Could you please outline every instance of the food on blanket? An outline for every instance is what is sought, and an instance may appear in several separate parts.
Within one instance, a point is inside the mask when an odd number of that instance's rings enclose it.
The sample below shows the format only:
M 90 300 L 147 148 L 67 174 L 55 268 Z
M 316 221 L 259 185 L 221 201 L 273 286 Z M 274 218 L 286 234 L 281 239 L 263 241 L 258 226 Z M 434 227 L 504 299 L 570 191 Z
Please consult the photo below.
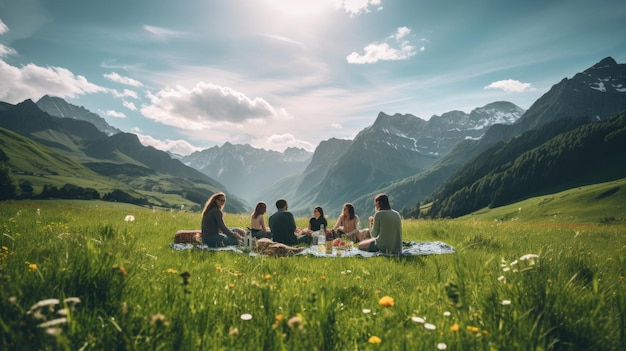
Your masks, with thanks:
M 301 252 L 306 248 L 302 247 L 292 247 L 281 243 L 277 243 L 269 239 L 265 238 L 257 239 L 256 247 L 256 251 L 260 253 L 265 254 L 272 256 L 287 256 L 294 255 Z
M 349 249 L 353 247 L 353 242 L 348 239 L 342 239 L 344 238 L 340 239 L 337 239 L 333 240 L 333 247 L 334 245 L 337 249 L 341 249 L 345 250 Z

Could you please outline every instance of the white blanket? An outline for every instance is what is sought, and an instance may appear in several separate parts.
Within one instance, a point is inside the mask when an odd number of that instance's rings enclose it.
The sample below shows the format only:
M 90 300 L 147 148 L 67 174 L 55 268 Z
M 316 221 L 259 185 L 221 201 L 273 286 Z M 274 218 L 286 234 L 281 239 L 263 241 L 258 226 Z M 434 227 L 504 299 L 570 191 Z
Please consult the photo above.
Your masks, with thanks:
M 455 253 L 454 247 L 439 241 L 433 242 L 418 242 L 412 241 L 410 242 L 404 242 L 401 256 L 429 255 L 434 254 L 446 254 Z M 333 247 L 333 254 L 320 253 L 315 245 L 306 249 L 296 255 L 310 255 L 320 257 L 352 257 L 359 256 L 364 257 L 387 256 L 398 256 L 396 255 L 386 255 L 382 253 L 375 253 L 363 251 L 355 247 L 348 249 L 337 249 L 337 247 Z M 231 251 L 239 253 L 246 253 L 251 256 L 264 256 L 253 251 L 237 246 L 230 246 L 219 248 L 210 248 L 206 245 L 188 244 L 182 244 L 172 243 L 169 247 L 176 250 L 197 249 L 215 251 Z

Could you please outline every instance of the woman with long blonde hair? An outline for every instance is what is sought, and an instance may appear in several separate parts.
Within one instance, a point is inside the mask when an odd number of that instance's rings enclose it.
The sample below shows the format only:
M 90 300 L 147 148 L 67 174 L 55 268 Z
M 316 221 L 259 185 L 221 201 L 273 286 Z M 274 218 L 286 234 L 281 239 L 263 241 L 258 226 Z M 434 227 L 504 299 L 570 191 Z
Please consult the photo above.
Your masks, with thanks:
M 210 247 L 221 247 L 229 245 L 239 245 L 243 243 L 243 237 L 239 234 L 229 229 L 224 222 L 222 210 L 226 201 L 226 195 L 222 192 L 215 192 L 208 200 L 205 205 L 202 215 L 202 239 L 205 244 Z

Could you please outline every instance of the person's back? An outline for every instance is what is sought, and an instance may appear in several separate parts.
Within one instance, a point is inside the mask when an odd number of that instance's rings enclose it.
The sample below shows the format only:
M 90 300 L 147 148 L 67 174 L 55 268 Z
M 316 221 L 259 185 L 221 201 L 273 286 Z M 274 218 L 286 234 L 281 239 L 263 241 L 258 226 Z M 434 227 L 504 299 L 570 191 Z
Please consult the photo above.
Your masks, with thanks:
M 277 209 L 278 211 L 269 217 L 269 225 L 275 242 L 282 243 L 286 245 L 294 245 L 298 243 L 298 240 L 294 233 L 296 229 L 295 218 L 294 220 L 293 214 L 287 211 L 287 202 L 281 199 L 276 202 Z
M 402 223 L 400 214 L 396 211 L 391 209 L 389 210 L 381 210 L 376 213 L 374 217 L 375 228 L 374 228 L 373 232 L 376 239 L 376 245 L 380 251 L 387 253 L 398 254 L 402 253 Z

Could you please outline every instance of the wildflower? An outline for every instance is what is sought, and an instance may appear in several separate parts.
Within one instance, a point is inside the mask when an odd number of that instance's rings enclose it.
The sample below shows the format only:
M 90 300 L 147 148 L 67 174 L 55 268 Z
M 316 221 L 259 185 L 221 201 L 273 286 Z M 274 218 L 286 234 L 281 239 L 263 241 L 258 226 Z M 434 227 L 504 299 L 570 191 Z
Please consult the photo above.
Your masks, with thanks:
M 126 215 L 124 220 L 127 222 L 133 222 L 135 219 L 136 218 L 132 215 Z
M 424 327 L 429 330 L 435 330 L 436 328 L 436 326 L 435 325 L 430 323 L 426 323 L 425 325 L 424 323 Z
M 57 299 L 53 298 L 49 299 L 42 300 L 38 302 L 30 308 L 28 314 L 30 314 L 37 310 L 39 310 L 44 307 L 48 307 L 51 311 L 53 310 L 55 305 L 59 304 L 61 302 Z
M 36 271 L 37 269 L 37 264 L 33 263 L 29 264 L 29 270 L 32 271 Z
M 504 305 L 509 305 L 511 304 L 511 300 L 502 300 L 501 304 Z
M 228 286 L 229 289 L 233 289 L 235 286 L 235 284 L 233 283 L 229 283 Z
M 229 336 L 235 336 L 239 334 L 239 332 L 238 328 L 233 328 L 229 330 Z
M 247 313 L 246 313 L 240 316 L 241 319 L 245 321 L 251 320 L 254 317 L 251 314 Z
M 308 278 L 307 277 L 303 277 L 302 280 L 302 282 L 306 282 L 304 283 L 308 282 Z
M 5 251 L 9 251 L 8 247 L 6 246 L 2 246 L 2 249 Z
M 459 325 L 456 323 L 454 324 L 450 327 L 450 330 L 453 332 L 458 332 L 459 330 Z
M 320 276 L 321 281 L 322 280 L 326 280 L 327 279 L 326 276 L 322 275 L 323 276 Z
M 378 337 L 376 336 L 372 336 L 368 339 L 368 343 L 373 344 L 379 344 L 383 341 Z
M 443 311 L 443 316 L 447 317 L 451 315 L 451 312 L 447 311 L 445 311 L 444 313 Z
M 424 318 L 413 316 L 415 317 L 411 317 L 411 319 L 413 322 L 420 323 L 425 323 L 425 319 L 422 319 Z
M 447 345 L 444 343 L 439 343 L 438 342 L 437 347 L 439 350 L 443 350 L 447 349 Z
M 379 305 L 383 307 L 393 307 L 395 303 L 394 299 L 392 297 L 388 296 L 383 296 L 379 301 Z
M 281 322 L 284 318 L 285 317 L 281 314 L 277 314 L 275 317 L 275 321 L 277 322 Z
M 299 316 L 295 316 L 291 318 L 290 318 L 287 323 L 288 327 L 291 328 L 297 327 L 302 324 L 302 320 Z
M 523 260 L 530 260 L 535 258 L 539 258 L 539 256 L 535 254 L 527 254 L 522 256 L 518 259 Z
M 170 268 L 169 267 L 166 271 L 167 273 L 176 274 L 178 273 L 178 271 L 174 269 Z
M 503 272 L 511 271 L 510 270 L 510 268 L 509 267 L 505 267 L 504 269 L 503 267 Z
M 468 325 L 466 328 L 467 330 L 471 332 L 476 333 L 480 332 L 480 329 L 477 327 Z
M 500 276 L 496 279 L 501 282 L 505 280 L 505 276 L 503 275 Z
M 369 309 L 364 309 L 361 311 L 365 314 L 368 314 L 372 311 Z
M 271 274 L 265 274 L 264 277 L 264 279 L 268 280 L 271 279 L 272 275 L 271 277 Z
M 12 296 L 8 298 L 8 301 L 12 304 L 16 304 L 17 300 L 18 299 L 14 296 Z

